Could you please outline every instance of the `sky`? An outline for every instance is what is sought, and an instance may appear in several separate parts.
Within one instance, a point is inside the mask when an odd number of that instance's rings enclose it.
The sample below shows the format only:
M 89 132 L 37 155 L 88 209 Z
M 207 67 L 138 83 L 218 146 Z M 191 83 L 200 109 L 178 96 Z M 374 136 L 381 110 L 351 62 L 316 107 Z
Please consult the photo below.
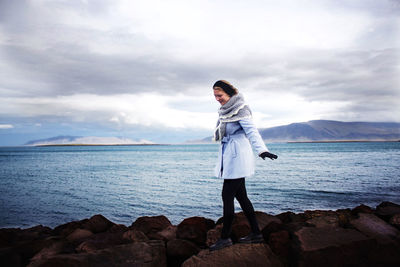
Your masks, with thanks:
M 159 143 L 177 143 L 211 136 L 216 123 L 219 104 L 214 99 L 212 85 L 219 79 L 229 80 L 243 94 L 253 112 L 254 120 L 258 128 L 264 128 L 319 119 L 354 121 L 400 122 L 400 1 L 396 0 L 215 0 L 148 0 L 144 1 L 112 0 L 0 0 L 0 146 L 21 145 L 29 141 L 61 135 L 84 136 L 109 136 L 148 140 Z

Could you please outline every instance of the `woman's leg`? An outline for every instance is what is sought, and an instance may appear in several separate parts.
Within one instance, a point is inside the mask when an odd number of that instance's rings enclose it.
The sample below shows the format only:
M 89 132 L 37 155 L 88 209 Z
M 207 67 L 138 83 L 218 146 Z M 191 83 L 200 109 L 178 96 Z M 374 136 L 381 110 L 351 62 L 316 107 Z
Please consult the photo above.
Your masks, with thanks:
M 234 198 L 236 194 L 238 187 L 240 184 L 240 179 L 225 179 L 224 182 L 222 191 L 223 209 L 223 228 L 221 234 L 221 238 L 224 239 L 229 238 L 231 231 L 232 224 L 234 217 Z
M 253 206 L 247 195 L 247 193 L 245 185 L 245 179 L 244 178 L 240 179 L 237 180 L 241 180 L 236 193 L 236 198 L 238 201 L 245 215 L 248 220 L 251 227 L 252 233 L 257 234 L 261 233 L 260 232 L 260 231 Z

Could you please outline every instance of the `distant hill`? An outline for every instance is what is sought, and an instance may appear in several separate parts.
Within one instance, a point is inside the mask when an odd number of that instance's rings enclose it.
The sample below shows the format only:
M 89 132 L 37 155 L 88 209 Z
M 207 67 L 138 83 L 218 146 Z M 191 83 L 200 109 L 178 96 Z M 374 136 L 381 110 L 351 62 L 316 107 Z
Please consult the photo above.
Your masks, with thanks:
M 400 140 L 400 123 L 368 122 L 346 122 L 326 120 L 314 120 L 312 121 L 304 122 L 268 128 L 258 129 L 263 139 L 267 142 L 281 142 L 326 141 L 387 141 Z M 198 141 L 198 143 L 204 143 L 211 142 L 211 137 L 208 137 Z
M 77 136 L 55 136 L 57 137 L 46 138 L 48 139 L 33 140 L 26 143 L 25 145 L 30 146 L 56 145 L 131 145 L 150 144 L 154 144 L 150 141 L 146 140 L 141 140 L 135 141 L 127 138 L 115 137 L 101 137 L 91 136 L 87 137 Z

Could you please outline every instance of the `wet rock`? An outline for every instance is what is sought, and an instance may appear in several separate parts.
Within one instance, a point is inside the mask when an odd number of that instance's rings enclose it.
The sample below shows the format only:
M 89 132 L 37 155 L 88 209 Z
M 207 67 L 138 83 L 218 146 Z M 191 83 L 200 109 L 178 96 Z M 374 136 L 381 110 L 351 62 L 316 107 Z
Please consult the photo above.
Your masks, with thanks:
M 206 244 L 207 232 L 215 226 L 214 220 L 207 219 L 203 217 L 191 217 L 186 219 L 185 219 L 178 225 L 176 235 L 178 239 L 183 239 L 191 241 L 200 246 L 205 246 Z
M 29 267 L 34 267 L 55 266 L 60 267 L 79 266 L 100 266 L 98 267 L 107 266 L 119 266 L 123 267 L 128 266 L 151 266 L 158 267 L 167 266 L 166 257 L 166 253 L 164 243 L 161 241 L 153 240 L 155 241 L 133 243 L 114 247 L 89 253 L 56 255 L 42 260 L 32 261 L 29 265 Z
M 304 227 L 293 234 L 296 241 L 294 248 L 297 259 L 296 265 L 301 266 L 347 266 L 351 265 L 358 266 L 366 266 L 368 260 L 366 256 L 375 248 L 376 242 L 374 239 L 368 237 L 357 231 L 352 229 L 348 229 L 328 227 L 324 228 L 308 227 Z
M 151 239 L 163 239 L 157 233 L 167 228 L 167 227 L 172 225 L 168 218 L 162 215 L 160 216 L 149 216 L 139 217 L 129 228 L 133 230 L 138 230 L 142 232 L 148 237 Z
M 203 250 L 198 254 L 190 258 L 183 263 L 182 267 L 205 267 L 216 266 L 220 267 L 251 266 L 255 266 L 260 267 L 264 266 L 273 267 L 277 266 L 281 267 L 283 265 L 278 258 L 271 250 L 267 244 L 236 244 L 235 245 L 219 250 L 210 252 L 209 250 Z
M 200 251 L 200 248 L 196 246 L 193 242 L 187 240 L 179 239 L 175 239 L 167 242 L 167 250 L 168 266 L 181 266 L 183 262 Z
M 88 220 L 84 223 L 83 222 L 82 228 L 91 231 L 91 232 L 96 234 L 97 233 L 105 232 L 106 231 L 114 225 L 114 223 L 113 223 L 103 216 L 99 214 L 93 216 Z

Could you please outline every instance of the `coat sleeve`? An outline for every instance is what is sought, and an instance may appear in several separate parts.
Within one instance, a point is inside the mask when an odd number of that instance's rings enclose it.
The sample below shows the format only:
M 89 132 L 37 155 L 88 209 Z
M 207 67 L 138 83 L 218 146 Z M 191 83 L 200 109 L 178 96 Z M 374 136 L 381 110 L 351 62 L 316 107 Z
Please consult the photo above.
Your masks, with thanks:
M 243 119 L 239 121 L 240 124 L 243 129 L 253 148 L 257 153 L 259 155 L 263 152 L 269 151 L 261 137 L 258 130 L 257 129 L 251 118 L 247 118 L 249 119 Z

